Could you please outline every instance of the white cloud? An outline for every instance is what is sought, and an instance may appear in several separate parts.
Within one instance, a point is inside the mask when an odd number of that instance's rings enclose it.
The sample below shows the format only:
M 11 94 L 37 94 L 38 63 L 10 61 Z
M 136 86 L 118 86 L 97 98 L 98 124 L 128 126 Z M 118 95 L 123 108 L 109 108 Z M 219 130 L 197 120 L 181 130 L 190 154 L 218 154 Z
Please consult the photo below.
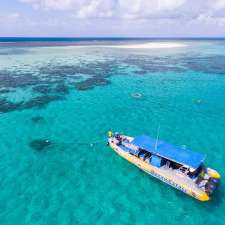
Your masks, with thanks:
M 171 10 L 175 9 L 179 7 L 185 3 L 185 0 L 159 0 L 159 8 L 163 7 L 162 8 L 162 9 Z
M 131 0 L 119 0 L 118 3 L 119 7 L 118 11 L 120 12 L 121 17 L 130 18 L 144 18 L 153 15 L 162 14 L 163 12 L 167 12 L 175 9 L 179 7 L 184 4 L 186 0 L 153 0 L 149 1 L 143 0 L 133 0 L 131 4 Z
M 210 4 L 212 7 L 212 8 L 217 10 L 224 9 L 225 7 L 225 0 L 215 0 L 213 1 L 211 0 Z
M 73 4 L 74 1 L 72 0 L 46 0 L 42 2 L 45 3 L 46 8 L 53 9 L 70 9 L 70 8 Z
M 50 35 L 55 36 L 68 35 L 72 36 L 76 35 L 87 36 L 180 36 L 188 36 L 209 35 L 220 36 L 225 35 L 225 0 L 13 0 L 21 3 L 14 6 L 18 7 L 18 13 L 8 13 L 0 9 L 0 32 L 4 35 L 13 35 L 17 34 L 36 35 L 46 36 Z M 31 8 L 23 7 L 25 5 Z
M 205 7 L 203 11 L 201 12 L 199 11 L 197 16 L 196 16 L 195 20 L 191 20 L 190 22 L 194 24 L 203 25 L 210 25 L 214 26 L 223 27 L 225 26 L 225 12 L 224 14 L 225 6 L 225 0 L 207 0 L 209 1 L 205 2 Z
M 31 4 L 35 9 L 60 10 L 67 10 L 73 12 L 73 15 L 82 18 L 96 17 L 97 18 L 108 18 L 112 17 L 117 18 L 126 18 L 130 19 L 135 18 L 142 18 L 147 17 L 150 15 L 156 15 L 165 12 L 174 10 L 178 8 L 184 4 L 188 0 L 19 0 L 24 3 Z
M 20 14 L 15 12 L 10 12 L 6 13 L 0 13 L 0 22 L 11 22 L 16 21 L 20 18 Z
M 170 25 L 173 22 L 179 22 L 180 24 L 188 22 L 198 24 L 216 24 L 220 26 L 224 26 L 225 14 L 223 13 L 225 6 L 225 0 L 200 0 L 197 4 L 195 0 L 18 0 L 24 3 L 29 4 L 36 9 L 42 10 L 63 11 L 68 15 L 72 15 L 73 18 L 85 19 L 92 18 L 103 18 L 120 19 L 125 21 L 132 20 L 146 21 L 150 18 L 156 21 L 163 21 Z
M 88 1 L 87 4 L 84 4 L 78 9 L 76 14 L 74 15 L 80 18 L 96 17 L 101 18 L 108 18 L 113 17 L 114 10 L 114 4 L 112 1 L 108 0 L 90 0 L 92 1 Z
M 80 5 L 81 2 L 82 4 L 82 0 L 20 0 L 21 2 L 30 4 L 36 9 L 42 9 L 59 10 L 69 10 L 75 6 L 76 4 L 79 5 Z
M 225 26 L 225 17 L 216 17 L 212 16 L 212 13 L 207 13 L 205 14 L 201 14 L 196 18 L 197 19 L 193 22 L 200 25 L 204 24 L 205 25 L 213 25 L 222 27 Z

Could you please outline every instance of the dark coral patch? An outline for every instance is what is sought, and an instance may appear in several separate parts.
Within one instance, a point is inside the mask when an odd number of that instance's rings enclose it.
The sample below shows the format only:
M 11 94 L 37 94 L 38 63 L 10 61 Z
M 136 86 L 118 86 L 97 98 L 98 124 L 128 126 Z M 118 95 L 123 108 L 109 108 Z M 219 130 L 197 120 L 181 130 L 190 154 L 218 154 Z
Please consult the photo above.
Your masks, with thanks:
M 55 95 L 60 94 L 68 94 L 69 92 L 69 87 L 66 85 L 60 82 L 56 82 L 58 81 L 54 82 L 50 82 L 47 84 L 43 84 L 34 86 L 32 89 L 35 93 L 36 92 L 42 94 L 57 94 Z
M 43 94 L 47 94 L 51 92 L 51 86 L 46 84 L 42 84 L 44 85 L 37 85 L 32 88 L 33 91 L 36 92 Z
M 9 93 L 10 91 L 10 89 L 0 89 L 0 94 Z
M 189 57 L 182 58 L 181 61 L 185 67 L 187 67 L 192 70 L 206 73 L 213 74 L 218 74 L 225 75 L 225 58 L 224 56 L 220 56 L 214 55 L 216 56 L 200 57 L 195 57 L 193 61 L 193 58 Z
M 26 87 L 32 85 L 34 85 L 39 82 L 39 78 L 31 73 L 26 72 L 22 72 L 22 73 L 18 71 L 17 72 L 7 71 L 0 71 L 0 88 L 9 88 Z
M 0 112 L 3 113 L 4 113 L 16 110 L 20 108 L 22 104 L 23 103 L 14 103 L 10 102 L 5 99 L 0 99 Z
M 79 90 L 83 91 L 85 90 L 92 89 L 96 86 L 104 86 L 110 84 L 110 81 L 106 79 L 102 78 L 92 77 L 94 78 L 90 78 L 84 81 L 79 82 L 75 84 L 75 87 Z
M 137 74 L 144 75 L 150 72 L 167 72 L 171 71 L 176 72 L 183 72 L 185 68 L 181 68 L 177 63 L 180 61 L 176 58 L 172 56 L 170 57 L 156 57 L 141 55 L 137 57 L 136 55 L 131 55 L 123 61 L 125 64 L 135 66 L 139 69 L 134 72 Z
M 58 100 L 62 100 L 63 98 L 63 96 L 47 95 L 43 96 L 39 96 L 31 99 L 26 102 L 12 103 L 14 102 L 7 101 L 7 99 L 0 99 L 0 112 L 5 113 L 17 110 L 21 110 L 31 108 L 37 107 L 40 108 L 45 106 L 51 102 Z
M 34 123 L 44 122 L 45 121 L 44 117 L 40 116 L 33 116 L 35 117 L 31 117 L 33 118 L 31 119 L 33 123 Z
M 84 62 L 77 65 L 65 65 L 47 64 L 46 66 L 34 68 L 30 68 L 26 66 L 26 68 L 12 68 L 9 70 L 0 70 L 0 93 L 4 93 L 13 91 L 17 88 L 22 88 L 22 89 L 31 87 L 33 92 L 38 93 L 38 96 L 32 97 L 31 99 L 18 103 L 14 103 L 5 99 L 0 99 L 0 112 L 7 112 L 17 110 L 21 110 L 36 107 L 42 107 L 53 101 L 61 100 L 65 95 L 69 93 L 72 86 L 74 86 L 74 82 L 77 90 L 86 90 L 94 88 L 96 86 L 102 86 L 107 85 L 111 82 L 107 78 L 111 76 L 111 73 L 116 66 L 115 61 L 109 61 L 105 62 L 101 62 L 89 63 Z M 77 80 L 82 78 L 82 74 L 89 77 L 85 80 L 76 82 Z
M 194 71 L 212 74 L 220 74 L 225 75 L 225 57 L 223 56 L 214 55 L 206 57 L 198 56 L 186 56 L 181 54 L 181 55 L 172 56 L 156 57 L 141 55 L 137 57 L 136 55 L 131 55 L 122 61 L 127 65 L 135 66 L 139 69 L 134 72 L 137 74 L 145 74 L 149 72 L 182 72 L 190 69 Z
M 38 139 L 31 141 L 29 144 L 29 146 L 33 149 L 37 151 L 41 151 L 45 149 L 51 145 L 52 144 L 49 140 L 43 139 Z
M 23 104 L 23 109 L 37 107 L 43 107 L 50 103 L 50 102 L 63 99 L 63 97 L 61 96 L 46 95 L 44 96 L 39 96 L 34 98 Z
M 78 65 L 60 65 L 48 64 L 50 65 L 44 66 L 39 68 L 39 73 L 43 76 L 50 78 L 53 78 L 58 81 L 63 81 L 65 78 L 69 77 L 75 79 L 80 79 L 80 74 L 89 74 L 93 73 L 93 69 L 92 69 L 85 65 L 82 66 Z
M 57 93 L 60 94 L 68 94 L 69 93 L 69 89 L 68 86 L 67 86 L 64 84 L 57 84 L 55 88 L 54 86 L 54 91 L 57 95 Z

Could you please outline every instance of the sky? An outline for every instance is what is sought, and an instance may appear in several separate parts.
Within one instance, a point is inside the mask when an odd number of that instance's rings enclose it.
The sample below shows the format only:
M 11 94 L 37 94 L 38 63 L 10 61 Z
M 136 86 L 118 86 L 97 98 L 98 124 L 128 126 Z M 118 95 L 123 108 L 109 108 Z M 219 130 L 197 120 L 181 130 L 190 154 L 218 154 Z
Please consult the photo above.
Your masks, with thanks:
M 33 37 L 31 36 L 66 37 L 225 37 L 225 0 L 0 0 L 0 36 L 26 36 Z

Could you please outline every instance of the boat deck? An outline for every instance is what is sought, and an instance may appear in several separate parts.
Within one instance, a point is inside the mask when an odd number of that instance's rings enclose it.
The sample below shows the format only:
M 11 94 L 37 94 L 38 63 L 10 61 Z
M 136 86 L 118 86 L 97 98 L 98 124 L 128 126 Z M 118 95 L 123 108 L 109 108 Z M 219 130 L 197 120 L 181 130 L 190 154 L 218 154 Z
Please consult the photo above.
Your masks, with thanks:
M 181 184 L 185 184 L 185 187 L 188 189 L 195 190 L 197 191 L 199 189 L 196 183 L 188 176 L 177 169 L 173 169 L 169 167 L 166 165 L 163 166 L 159 168 L 155 168 L 153 169 L 157 170 L 159 176 L 165 177 L 169 180 L 173 180 L 175 182 L 173 183 Z M 134 155 L 130 154 L 130 149 L 122 144 L 118 145 L 117 146 L 117 147 L 134 158 L 139 161 L 143 164 L 147 164 L 150 167 L 154 167 L 147 161 L 149 160 L 144 160 Z M 148 172 L 147 170 L 146 172 Z
M 195 182 L 202 177 L 191 178 L 194 177 L 192 172 L 187 168 L 186 164 L 181 164 L 179 160 L 175 161 L 175 162 L 169 158 L 165 157 L 165 158 L 155 152 L 157 150 L 151 151 L 151 149 L 155 147 L 152 144 L 149 148 L 150 139 L 145 136 L 139 136 L 135 138 L 123 135 L 118 136 L 113 136 L 109 137 L 108 142 L 112 149 L 119 154 L 119 155 L 127 160 L 147 173 L 172 186 L 186 193 L 199 200 L 203 201 L 207 201 L 211 198 L 209 196 L 213 193 L 218 184 L 220 176 L 217 171 L 213 170 L 209 168 L 205 168 L 206 172 L 202 169 L 204 178 L 201 180 L 207 183 L 203 183 Z M 182 155 L 180 154 L 181 159 L 186 162 L 190 158 L 186 157 L 191 155 L 195 158 L 195 162 L 201 163 L 202 157 L 200 158 L 198 154 L 191 153 L 182 151 Z M 196 163 L 188 163 L 194 168 L 196 167 Z M 141 139 L 142 143 L 134 143 L 138 140 Z M 172 148 L 171 145 L 165 145 L 167 146 Z M 157 156 L 159 159 L 158 161 Z M 187 175 L 190 174 L 191 176 Z

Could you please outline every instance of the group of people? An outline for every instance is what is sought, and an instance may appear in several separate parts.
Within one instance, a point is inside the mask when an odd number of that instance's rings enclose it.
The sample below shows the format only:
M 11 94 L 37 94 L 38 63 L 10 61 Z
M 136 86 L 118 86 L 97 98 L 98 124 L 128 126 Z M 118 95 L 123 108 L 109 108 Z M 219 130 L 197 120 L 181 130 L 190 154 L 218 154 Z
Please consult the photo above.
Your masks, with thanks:
M 114 133 L 110 130 L 108 133 L 108 137 L 110 138 L 114 138 L 117 145 L 120 145 L 121 144 L 123 140 L 121 136 L 118 132 L 116 132 L 113 134 Z

